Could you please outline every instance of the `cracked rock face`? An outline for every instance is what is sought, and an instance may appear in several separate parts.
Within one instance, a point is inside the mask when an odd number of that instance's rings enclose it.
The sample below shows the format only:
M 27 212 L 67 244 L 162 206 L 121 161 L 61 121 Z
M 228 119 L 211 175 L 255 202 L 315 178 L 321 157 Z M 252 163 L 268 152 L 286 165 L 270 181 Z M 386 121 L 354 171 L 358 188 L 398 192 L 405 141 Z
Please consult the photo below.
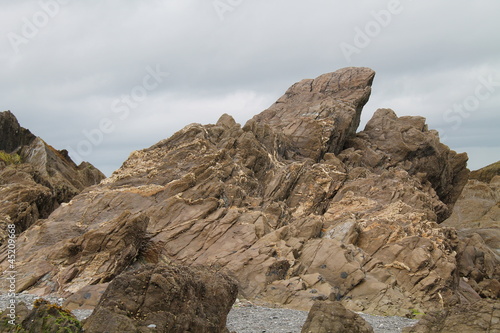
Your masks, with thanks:
M 64 150 L 58 151 L 33 134 L 28 130 L 21 127 L 13 114 L 9 111 L 0 112 L 0 152 L 2 156 L 0 160 L 0 244 L 7 236 L 6 225 L 15 224 L 17 233 L 20 233 L 35 223 L 39 219 L 47 218 L 61 203 L 70 201 L 70 199 L 87 187 L 98 183 L 105 177 L 101 172 L 85 161 L 78 166 L 72 161 Z
M 363 132 L 355 134 L 360 112 L 369 97 L 374 71 L 364 68 L 348 68 L 295 84 L 270 108 L 241 126 L 226 114 L 214 125 L 192 124 L 149 148 L 134 152 L 112 176 L 80 194 L 22 234 L 18 240 L 18 288 L 41 294 L 55 292 L 69 295 L 92 283 L 106 283 L 132 263 L 200 265 L 213 266 L 236 279 L 242 296 L 308 310 L 316 300 L 339 300 L 349 309 L 380 314 L 408 314 L 412 308 L 428 311 L 479 297 L 476 291 L 462 283 L 457 253 L 463 249 L 455 229 L 437 224 L 448 214 L 467 179 L 466 154 L 457 154 L 441 143 L 434 131 L 428 131 L 422 117 L 397 117 L 393 111 L 378 110 Z
M 498 173 L 500 162 L 472 172 L 474 179 L 469 180 L 455 205 L 453 213 L 443 224 L 457 229 L 461 240 L 458 259 L 460 266 L 460 274 L 465 282 L 481 296 L 496 299 L 500 298 L 500 267 L 497 262 L 500 255 L 500 177 Z
M 161 332 L 170 333 L 201 332 L 228 333 L 226 326 L 227 316 L 237 296 L 237 286 L 235 282 L 225 275 L 202 267 L 183 267 L 175 265 L 164 266 L 147 265 L 130 271 L 120 275 L 111 282 L 91 316 L 85 321 L 84 328 L 85 332 Z
M 408 328 L 404 328 L 402 332 L 409 333 L 419 333 L 430 332 L 441 333 L 464 332 L 500 332 L 500 304 L 491 300 L 482 300 L 469 304 L 465 304 L 453 308 L 440 311 L 432 312 L 424 316 L 415 326 Z

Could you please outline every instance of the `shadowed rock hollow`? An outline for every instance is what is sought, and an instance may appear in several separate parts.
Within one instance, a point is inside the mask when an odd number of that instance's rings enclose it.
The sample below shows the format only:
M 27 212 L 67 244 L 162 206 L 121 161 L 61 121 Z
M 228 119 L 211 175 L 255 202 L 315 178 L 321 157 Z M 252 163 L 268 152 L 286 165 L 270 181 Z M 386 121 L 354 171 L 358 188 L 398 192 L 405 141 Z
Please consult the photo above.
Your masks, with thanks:
M 455 229 L 437 224 L 447 217 L 467 180 L 466 154 L 457 154 L 441 143 L 436 132 L 428 129 L 423 117 L 399 117 L 390 109 L 378 110 L 362 132 L 356 134 L 361 111 L 368 99 L 375 72 L 366 68 L 346 68 L 309 80 L 304 80 L 294 85 L 271 107 L 241 126 L 226 114 L 214 125 L 192 124 L 149 148 L 134 152 L 111 177 L 85 191 L 19 236 L 18 289 L 44 294 L 55 292 L 69 295 L 89 285 L 107 283 L 133 263 L 167 264 L 174 261 L 186 265 L 206 265 L 222 270 L 237 280 L 242 296 L 259 299 L 301 309 L 309 309 L 316 300 L 327 299 L 340 300 L 348 309 L 383 314 L 408 314 L 414 309 L 426 311 L 474 299 L 480 296 L 459 277 L 464 264 L 457 261 L 461 244 Z

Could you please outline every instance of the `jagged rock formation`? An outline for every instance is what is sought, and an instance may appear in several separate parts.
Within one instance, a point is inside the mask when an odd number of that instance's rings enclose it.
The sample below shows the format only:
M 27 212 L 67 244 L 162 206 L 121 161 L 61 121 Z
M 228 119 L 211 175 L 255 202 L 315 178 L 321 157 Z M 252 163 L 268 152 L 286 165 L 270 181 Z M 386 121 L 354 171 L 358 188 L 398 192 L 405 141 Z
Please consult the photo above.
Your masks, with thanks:
M 500 303 L 489 300 L 481 300 L 471 304 L 461 305 L 456 307 L 426 314 L 415 326 L 403 329 L 403 333 L 445 333 L 468 332 L 490 332 L 488 333 L 500 332 Z
M 455 205 L 453 213 L 443 224 L 457 229 L 461 242 L 458 260 L 461 264 L 460 274 L 473 289 L 483 297 L 500 298 L 500 267 L 498 263 L 500 256 L 500 177 L 497 173 L 500 163 L 496 163 L 482 169 L 471 172 L 474 178 L 469 180 L 462 193 Z M 483 183 L 480 179 L 487 181 Z
M 437 221 L 441 222 L 450 215 L 454 204 L 461 192 L 467 181 L 469 172 L 465 167 L 468 158 L 465 153 L 459 154 L 451 150 L 445 145 L 439 142 L 439 137 L 437 131 L 429 131 L 423 117 L 397 117 L 394 111 L 387 109 L 379 109 L 366 125 L 365 129 L 348 142 L 346 149 L 341 155 L 341 159 L 348 165 L 352 167 L 359 166 L 377 170 L 385 170 L 395 167 L 401 168 L 410 174 L 419 177 L 422 183 L 429 182 L 441 201 L 448 206 L 444 207 L 435 207 L 434 211 L 437 215 Z
M 91 284 L 107 283 L 133 262 L 156 263 L 180 262 L 186 265 L 209 265 L 225 271 L 237 280 L 242 296 L 308 310 L 316 300 L 332 299 L 341 301 L 348 309 L 383 314 L 408 314 L 413 309 L 429 311 L 480 297 L 458 274 L 470 268 L 470 262 L 457 260 L 463 251 L 475 251 L 480 244 L 462 245 L 454 228 L 440 226 L 438 222 L 447 217 L 467 178 L 466 154 L 457 154 L 440 143 L 436 132 L 428 130 L 422 117 L 397 117 L 393 111 L 385 109 L 377 111 L 362 133 L 355 133 L 362 107 L 368 99 L 374 72 L 365 68 L 348 68 L 297 83 L 275 104 L 242 127 L 226 114 L 215 125 L 192 124 L 150 148 L 132 153 L 127 161 L 109 178 L 81 193 L 18 238 L 18 289 L 44 294 L 54 292 L 70 295 Z
M 66 151 L 58 151 L 33 134 L 28 130 L 21 127 L 13 114 L 9 111 L 0 112 L 0 195 L 2 202 L 0 209 L 0 244 L 6 237 L 6 224 L 16 224 L 16 233 L 20 233 L 36 222 L 39 218 L 45 218 L 63 202 L 67 202 L 86 187 L 99 183 L 105 176 L 90 164 L 85 162 L 77 166 L 69 157 Z
M 315 302 L 310 311 L 307 319 L 301 331 L 303 333 L 342 333 L 346 332 L 357 333 L 373 333 L 373 328 L 361 317 L 357 314 L 344 308 L 340 302 L 322 301 Z
M 496 176 L 500 176 L 500 161 L 498 161 L 478 170 L 472 171 L 470 174 L 470 179 L 473 179 L 478 180 L 485 183 L 490 183 L 492 179 Z
M 226 317 L 237 297 L 237 284 L 225 275 L 199 267 L 188 268 L 174 265 L 164 266 L 147 265 L 134 270 L 121 274 L 111 282 L 93 313 L 84 323 L 85 332 L 93 333 L 102 332 L 159 332 L 172 333 L 199 332 L 228 333 L 226 326 Z

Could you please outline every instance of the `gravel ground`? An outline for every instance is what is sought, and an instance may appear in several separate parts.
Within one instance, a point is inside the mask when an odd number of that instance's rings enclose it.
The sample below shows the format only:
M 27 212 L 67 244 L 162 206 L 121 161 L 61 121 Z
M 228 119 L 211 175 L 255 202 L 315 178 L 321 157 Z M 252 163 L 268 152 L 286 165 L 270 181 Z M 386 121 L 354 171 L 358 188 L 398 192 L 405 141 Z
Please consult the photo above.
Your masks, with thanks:
M 227 325 L 230 331 L 234 331 L 238 333 L 300 333 L 308 314 L 307 312 L 280 308 L 272 308 L 254 305 L 250 302 L 237 300 L 228 316 Z M 388 317 L 368 315 L 360 313 L 361 316 L 372 325 L 375 333 L 399 333 L 405 327 L 414 325 L 417 321 L 401 317 Z M 34 301 L 40 297 L 35 295 L 25 294 L 18 294 L 16 298 L 18 302 L 24 302 L 30 309 Z M 72 313 L 80 320 L 88 317 L 92 311 L 88 310 L 76 310 Z M 0 295 L 0 311 L 4 310 L 8 304 L 9 300 L 6 295 Z M 62 305 L 64 299 L 56 297 L 42 297 L 50 302 Z
M 308 312 L 302 311 L 279 308 L 271 308 L 260 306 L 256 306 L 249 303 L 242 303 L 237 301 L 228 316 L 227 325 L 229 330 L 239 333 L 300 333 L 301 329 L 307 318 Z M 375 333 L 400 333 L 403 327 L 412 326 L 419 320 L 412 320 L 407 318 L 394 316 L 388 317 L 371 315 L 359 313 L 373 328 Z

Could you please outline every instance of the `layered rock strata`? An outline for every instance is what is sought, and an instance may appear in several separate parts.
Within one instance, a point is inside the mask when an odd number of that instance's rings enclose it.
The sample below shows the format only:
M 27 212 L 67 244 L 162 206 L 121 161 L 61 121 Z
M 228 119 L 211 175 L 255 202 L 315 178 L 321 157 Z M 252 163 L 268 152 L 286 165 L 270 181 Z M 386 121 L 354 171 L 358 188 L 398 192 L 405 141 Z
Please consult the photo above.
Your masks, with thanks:
M 32 225 L 39 219 L 47 218 L 61 203 L 70 201 L 73 197 L 87 187 L 98 183 L 106 177 L 89 163 L 84 162 L 78 166 L 71 160 L 66 151 L 58 151 L 28 130 L 20 126 L 14 115 L 10 111 L 0 112 L 0 196 L 1 200 L 0 213 L 0 244 L 7 236 L 7 224 L 14 224 L 16 232 L 20 233 Z
M 222 270 L 237 280 L 242 296 L 308 310 L 316 300 L 340 300 L 348 309 L 388 315 L 434 310 L 480 297 L 460 276 L 466 264 L 457 259 L 465 249 L 455 229 L 438 225 L 447 216 L 467 180 L 466 155 L 453 152 L 440 142 L 436 132 L 428 129 L 422 117 L 398 117 L 389 109 L 377 110 L 363 132 L 356 134 L 360 113 L 370 94 L 374 72 L 366 68 L 348 68 L 295 84 L 270 108 L 241 126 L 226 114 L 214 125 L 192 124 L 149 148 L 132 153 L 127 161 L 110 178 L 86 190 L 19 237 L 18 289 L 45 294 L 54 292 L 70 295 L 89 285 L 108 283 L 133 263 L 205 265 Z M 483 245 L 471 244 L 473 250 Z

